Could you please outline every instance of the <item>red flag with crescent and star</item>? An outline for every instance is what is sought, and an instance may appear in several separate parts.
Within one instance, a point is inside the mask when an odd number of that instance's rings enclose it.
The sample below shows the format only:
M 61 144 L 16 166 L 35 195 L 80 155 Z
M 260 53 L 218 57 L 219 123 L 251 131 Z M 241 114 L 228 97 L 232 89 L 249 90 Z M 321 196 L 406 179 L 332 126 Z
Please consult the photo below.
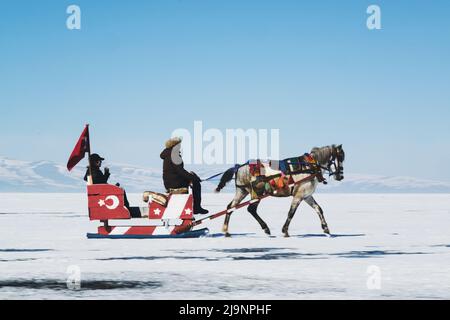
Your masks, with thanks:
M 74 149 L 71 154 L 67 164 L 67 169 L 70 171 L 84 158 L 86 153 L 91 151 L 90 150 L 89 131 L 89 127 L 90 126 L 86 125 Z

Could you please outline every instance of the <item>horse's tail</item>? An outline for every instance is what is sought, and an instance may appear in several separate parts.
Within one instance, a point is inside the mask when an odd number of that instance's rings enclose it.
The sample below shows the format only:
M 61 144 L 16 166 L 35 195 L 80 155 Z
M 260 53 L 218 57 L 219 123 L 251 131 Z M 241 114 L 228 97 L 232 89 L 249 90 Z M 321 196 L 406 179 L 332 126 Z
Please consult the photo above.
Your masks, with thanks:
M 226 185 L 226 184 L 232 180 L 235 174 L 239 168 L 241 166 L 237 165 L 225 171 L 222 176 L 220 180 L 219 184 L 216 189 L 216 192 L 220 192 Z

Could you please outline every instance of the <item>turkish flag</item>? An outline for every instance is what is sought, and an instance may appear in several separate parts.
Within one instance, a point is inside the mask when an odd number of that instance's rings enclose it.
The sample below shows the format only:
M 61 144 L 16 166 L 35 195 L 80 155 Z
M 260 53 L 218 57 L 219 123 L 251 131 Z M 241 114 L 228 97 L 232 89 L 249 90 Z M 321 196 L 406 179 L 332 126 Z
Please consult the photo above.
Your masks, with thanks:
M 89 131 L 89 127 L 87 124 L 77 143 L 68 161 L 67 166 L 68 170 L 70 171 L 85 157 L 85 153 L 90 151 Z

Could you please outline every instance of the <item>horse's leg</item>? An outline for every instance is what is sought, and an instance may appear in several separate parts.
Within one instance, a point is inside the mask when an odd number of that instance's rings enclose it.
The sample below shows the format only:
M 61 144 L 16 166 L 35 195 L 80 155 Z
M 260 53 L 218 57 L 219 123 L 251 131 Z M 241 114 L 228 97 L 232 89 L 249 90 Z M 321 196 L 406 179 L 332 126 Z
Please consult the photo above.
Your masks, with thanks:
M 248 194 L 248 193 L 245 189 L 241 188 L 237 188 L 236 191 L 234 198 L 229 204 L 226 209 L 228 209 L 232 208 L 239 204 Z M 230 218 L 233 211 L 226 213 L 224 224 L 222 229 L 225 234 L 226 237 L 230 237 L 230 235 L 228 231 Z
M 296 211 L 302 200 L 302 197 L 300 196 L 294 196 L 288 215 L 287 219 L 282 229 L 282 233 L 283 232 L 285 237 L 289 237 L 288 228 L 289 230 L 289 225 L 294 216 Z
M 260 202 L 261 201 L 259 201 L 249 205 L 247 209 L 248 211 L 257 221 L 266 234 L 271 235 L 270 230 L 267 225 L 263 220 L 257 213 L 257 209 Z
M 304 200 L 309 205 L 315 210 L 319 217 L 321 221 L 321 225 L 324 232 L 326 234 L 330 235 L 330 232 L 326 221 L 324 217 L 322 208 L 320 207 L 312 196 L 309 197 Z

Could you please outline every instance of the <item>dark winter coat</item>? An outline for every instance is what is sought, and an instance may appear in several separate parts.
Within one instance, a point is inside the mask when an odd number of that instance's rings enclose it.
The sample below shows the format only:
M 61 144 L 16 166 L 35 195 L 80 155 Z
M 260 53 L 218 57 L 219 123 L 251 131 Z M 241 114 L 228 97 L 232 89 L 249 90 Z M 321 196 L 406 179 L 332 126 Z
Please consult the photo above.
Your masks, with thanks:
M 93 184 L 107 184 L 108 180 L 110 176 L 110 174 L 108 171 L 106 174 L 101 171 L 100 168 L 98 168 L 92 167 L 92 178 Z M 84 177 L 84 181 L 88 181 L 88 177 L 90 173 L 89 168 L 88 168 Z
M 194 175 L 188 172 L 184 169 L 184 165 L 182 161 L 181 156 L 179 156 L 179 164 L 174 163 L 171 154 L 173 148 L 167 148 L 162 151 L 160 156 L 163 161 L 163 179 L 164 185 L 167 190 L 172 189 L 188 187 L 190 183 L 198 178 Z

